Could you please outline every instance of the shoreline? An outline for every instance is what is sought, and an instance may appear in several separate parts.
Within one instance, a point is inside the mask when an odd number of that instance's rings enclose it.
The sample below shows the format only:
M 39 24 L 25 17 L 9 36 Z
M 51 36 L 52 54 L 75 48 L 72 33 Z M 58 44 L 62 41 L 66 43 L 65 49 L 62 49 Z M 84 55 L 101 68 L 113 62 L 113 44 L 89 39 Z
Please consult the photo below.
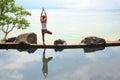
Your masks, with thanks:
M 57 48 L 69 49 L 74 48 L 91 48 L 104 47 L 118 46 L 120 46 L 120 41 L 112 41 L 110 42 L 106 42 L 106 44 L 101 44 L 91 45 L 87 45 L 83 43 L 77 44 L 73 45 L 75 44 L 71 45 L 48 45 L 34 44 L 24 44 L 10 43 L 0 43 L 0 49 L 22 49 L 20 48 L 24 49 L 25 47 L 25 49 L 36 48 L 48 48 L 52 49 Z

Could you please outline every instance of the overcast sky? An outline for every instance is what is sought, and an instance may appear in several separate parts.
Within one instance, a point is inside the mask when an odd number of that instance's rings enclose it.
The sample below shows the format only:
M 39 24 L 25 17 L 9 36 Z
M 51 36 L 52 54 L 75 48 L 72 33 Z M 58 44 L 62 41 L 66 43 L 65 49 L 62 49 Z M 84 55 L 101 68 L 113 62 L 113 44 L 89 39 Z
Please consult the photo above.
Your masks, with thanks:
M 20 5 L 26 8 L 32 9 L 30 8 L 35 9 L 39 8 L 37 9 L 44 7 L 50 9 L 57 9 L 59 8 L 64 9 L 68 8 L 73 9 L 120 9 L 120 0 L 15 0 L 17 5 Z

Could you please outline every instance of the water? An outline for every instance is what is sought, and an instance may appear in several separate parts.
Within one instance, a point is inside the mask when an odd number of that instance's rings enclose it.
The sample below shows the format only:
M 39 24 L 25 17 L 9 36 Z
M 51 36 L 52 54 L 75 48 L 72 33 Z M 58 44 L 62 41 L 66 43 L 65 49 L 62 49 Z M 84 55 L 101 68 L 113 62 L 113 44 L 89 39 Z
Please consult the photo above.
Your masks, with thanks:
M 105 47 L 107 48 L 103 48 L 103 50 L 93 51 L 85 53 L 83 48 L 73 49 L 64 49 L 61 51 L 57 51 L 56 53 L 54 49 L 38 49 L 33 52 L 35 53 L 29 53 L 24 51 L 20 52 L 17 50 L 11 50 L 13 49 L 7 50 L 0 50 L 0 80 L 119 80 L 120 78 L 120 62 L 119 64 L 120 58 L 120 47 Z M 44 54 L 46 55 L 43 55 Z
M 77 44 L 83 39 L 88 36 L 97 36 L 103 38 L 107 40 L 118 40 L 120 37 L 120 10 L 82 10 L 64 9 L 46 9 L 46 10 L 48 17 L 48 21 L 47 26 L 48 30 L 49 30 L 53 32 L 53 35 L 46 35 L 46 44 L 53 44 L 54 40 L 59 39 L 64 39 L 69 44 Z M 38 40 L 38 44 L 42 44 L 41 33 L 41 24 L 39 20 L 40 15 L 41 11 L 41 9 L 29 9 L 29 10 L 32 14 L 32 16 L 31 17 L 27 17 L 31 24 L 30 27 L 25 30 L 16 30 L 16 29 L 7 36 L 9 37 L 18 36 L 19 34 L 29 32 L 33 32 L 37 34 Z M 0 39 L 3 38 L 3 34 L 0 30 Z

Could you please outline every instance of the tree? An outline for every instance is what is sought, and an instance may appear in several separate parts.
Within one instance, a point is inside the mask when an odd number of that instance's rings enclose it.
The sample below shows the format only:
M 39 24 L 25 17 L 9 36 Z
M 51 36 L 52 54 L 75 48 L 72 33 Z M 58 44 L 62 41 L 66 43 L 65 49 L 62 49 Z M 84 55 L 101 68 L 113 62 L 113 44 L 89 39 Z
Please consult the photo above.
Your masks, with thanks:
M 30 23 L 28 21 L 25 17 L 27 16 L 31 16 L 31 13 L 26 10 L 21 6 L 16 6 L 15 4 L 15 0 L 0 0 L 0 28 L 5 34 L 3 40 L 6 40 L 8 34 L 15 28 L 22 29 L 22 30 L 27 28 L 28 26 L 29 28 Z

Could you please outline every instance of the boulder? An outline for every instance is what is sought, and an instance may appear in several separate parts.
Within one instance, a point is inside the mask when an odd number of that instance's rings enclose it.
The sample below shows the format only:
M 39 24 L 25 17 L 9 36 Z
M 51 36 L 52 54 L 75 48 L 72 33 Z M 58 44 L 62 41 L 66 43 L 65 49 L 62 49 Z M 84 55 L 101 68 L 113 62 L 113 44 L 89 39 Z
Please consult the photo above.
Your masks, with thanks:
M 106 44 L 106 41 L 102 38 L 96 37 L 92 36 L 94 37 L 86 37 L 83 41 L 82 39 L 81 43 L 86 43 L 84 44 L 91 45 L 102 44 Z
M 59 39 L 54 41 L 54 45 L 66 45 L 67 44 L 65 40 Z
M 33 44 L 37 44 L 37 35 L 34 33 L 25 33 L 20 35 L 16 38 L 15 42 L 18 43 L 22 43 L 20 42 L 24 43 Z

